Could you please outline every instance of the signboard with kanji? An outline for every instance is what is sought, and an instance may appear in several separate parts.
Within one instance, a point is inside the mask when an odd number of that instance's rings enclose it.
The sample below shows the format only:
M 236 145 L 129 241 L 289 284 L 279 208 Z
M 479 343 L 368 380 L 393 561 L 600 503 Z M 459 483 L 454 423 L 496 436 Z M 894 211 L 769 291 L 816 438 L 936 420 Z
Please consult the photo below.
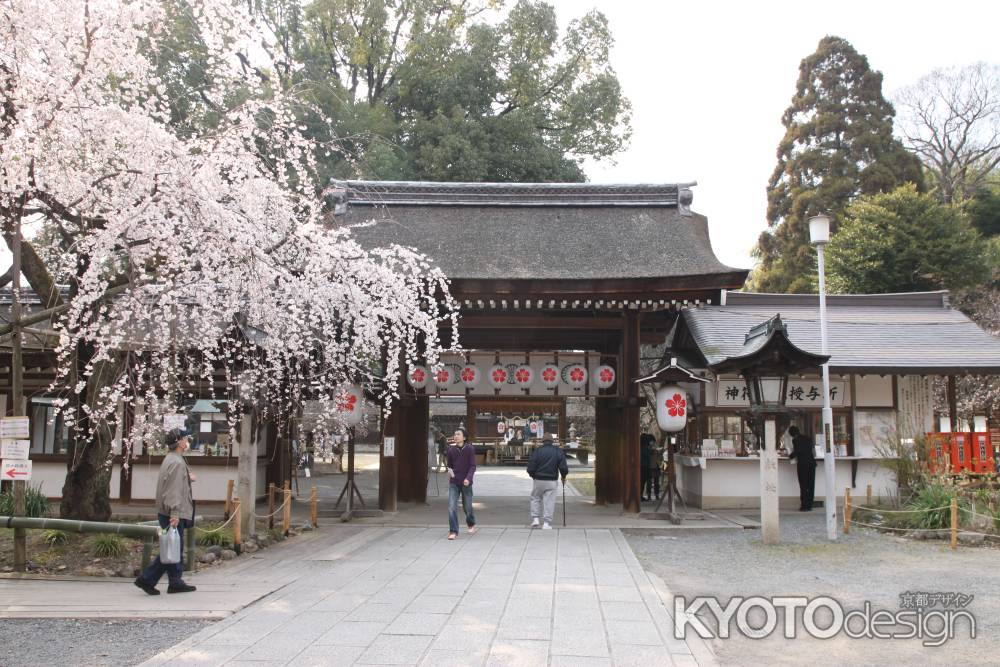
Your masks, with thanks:
M 30 440 L 4 440 L 0 446 L 0 459 L 7 460 L 26 460 L 29 458 L 30 446 Z
M 23 440 L 30 438 L 29 429 L 29 417 L 8 417 L 0 420 L 0 439 Z
M 0 479 L 7 481 L 27 481 L 31 479 L 32 463 L 30 460 L 4 460 L 0 469 Z
M 788 378 L 786 406 L 791 408 L 800 407 L 812 407 L 819 408 L 823 407 L 822 381 L 818 379 L 802 379 Z M 716 405 L 720 407 L 749 407 L 748 391 L 746 384 L 742 378 L 722 379 L 715 383 L 716 387 Z M 830 399 L 831 407 L 842 407 L 849 404 L 846 394 L 848 389 L 846 381 L 830 381 Z M 778 380 L 764 380 L 764 382 L 778 383 Z

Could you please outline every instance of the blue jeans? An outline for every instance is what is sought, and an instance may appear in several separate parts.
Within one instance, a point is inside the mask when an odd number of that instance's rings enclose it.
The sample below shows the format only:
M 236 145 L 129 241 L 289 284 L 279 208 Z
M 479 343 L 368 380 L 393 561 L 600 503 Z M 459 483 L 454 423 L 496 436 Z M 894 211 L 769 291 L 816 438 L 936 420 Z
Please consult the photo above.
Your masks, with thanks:
M 178 532 L 181 539 L 181 558 L 179 563 L 173 564 L 161 564 L 159 554 L 147 568 L 143 570 L 139 577 L 144 582 L 152 586 L 156 586 L 165 571 L 168 576 L 169 586 L 178 586 L 184 584 L 182 577 L 184 557 L 184 529 L 190 526 L 190 521 L 181 518 L 177 527 Z M 169 527 L 170 516 L 159 514 L 157 516 L 161 529 Z
M 449 527 L 450 532 L 455 533 L 459 532 L 457 512 L 459 496 L 461 495 L 462 503 L 466 517 L 466 522 L 468 527 L 474 526 L 476 522 L 473 510 L 473 496 L 472 485 L 466 486 L 459 486 L 449 483 L 448 509 Z

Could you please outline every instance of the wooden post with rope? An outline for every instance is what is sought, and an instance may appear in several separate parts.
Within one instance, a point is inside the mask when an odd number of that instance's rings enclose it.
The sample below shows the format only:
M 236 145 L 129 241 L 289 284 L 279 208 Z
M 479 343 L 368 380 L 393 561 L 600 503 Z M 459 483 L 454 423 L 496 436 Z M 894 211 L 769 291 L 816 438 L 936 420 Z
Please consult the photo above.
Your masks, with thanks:
M 950 546 L 953 551 L 957 548 L 958 526 L 958 506 L 956 497 L 952 497 L 950 510 L 951 520 L 951 535 Z
M 872 484 L 868 482 L 866 490 L 866 507 L 872 507 Z
M 275 485 L 272 481 L 268 486 L 268 526 L 269 530 L 274 528 L 275 498 Z
M 310 488 L 310 515 L 311 523 L 315 529 L 317 525 L 318 521 L 318 489 L 315 485 Z
M 234 480 L 231 479 L 227 481 L 227 487 L 225 505 L 224 520 L 228 520 L 232 514 L 233 500 Z
M 844 534 L 849 534 L 852 511 L 851 498 L 851 491 L 849 487 L 845 488 L 844 505 L 845 508 L 844 513 Z
M 234 549 L 238 555 L 241 552 L 242 532 L 242 523 L 237 519 L 233 525 L 233 535 Z M 233 513 L 238 517 L 240 510 L 240 499 L 236 498 L 234 501 Z
M 286 481 L 284 486 L 283 493 L 284 502 L 283 513 L 282 531 L 286 538 L 289 534 L 291 521 L 291 489 L 288 481 Z

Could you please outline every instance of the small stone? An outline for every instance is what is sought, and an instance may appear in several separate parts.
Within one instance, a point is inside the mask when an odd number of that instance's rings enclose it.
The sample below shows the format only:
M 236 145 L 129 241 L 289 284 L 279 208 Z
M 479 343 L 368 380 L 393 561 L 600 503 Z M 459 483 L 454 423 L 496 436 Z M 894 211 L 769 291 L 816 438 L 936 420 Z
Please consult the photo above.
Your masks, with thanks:
M 984 542 L 985 538 L 983 534 L 972 532 L 960 531 L 957 536 L 959 542 L 970 544 L 980 544 Z
M 117 570 L 116 575 L 117 577 L 126 578 L 130 578 L 132 575 L 132 568 L 126 567 L 121 568 Z
M 223 550 L 222 546 L 218 545 L 213 545 L 209 547 L 205 550 L 209 553 L 213 554 L 217 557 L 220 556 Z
M 226 549 L 221 552 L 221 556 L 222 560 L 231 560 L 237 558 L 237 554 L 234 550 Z
M 305 532 L 314 531 L 314 526 L 309 522 L 305 522 L 307 523 L 302 524 L 299 528 L 300 531 Z
M 13 567 L 11 566 L 4 566 L 2 569 L 3 572 L 13 572 Z
M 256 542 L 249 541 L 243 545 L 243 551 L 247 553 L 253 553 L 259 550 L 259 548 Z
M 67 566 L 65 565 L 58 565 L 56 569 L 58 571 L 63 571 L 67 569 Z
M 198 558 L 199 563 L 212 564 L 217 558 L 216 554 L 211 552 L 207 552 L 203 554 Z

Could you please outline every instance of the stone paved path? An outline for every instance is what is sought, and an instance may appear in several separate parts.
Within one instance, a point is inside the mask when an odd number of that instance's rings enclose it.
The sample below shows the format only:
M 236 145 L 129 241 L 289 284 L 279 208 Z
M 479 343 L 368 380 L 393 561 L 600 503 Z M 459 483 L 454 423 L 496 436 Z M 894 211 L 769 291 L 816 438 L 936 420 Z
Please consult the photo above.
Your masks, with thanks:
M 654 586 L 617 529 L 564 529 L 549 531 L 484 527 L 474 537 L 463 533 L 454 543 L 443 538 L 443 529 L 371 527 L 342 544 L 335 529 L 308 542 L 270 565 L 285 568 L 294 579 L 267 597 L 144 663 L 148 665 L 336 665 L 369 664 L 424 665 L 553 665 L 702 665 L 715 663 L 703 645 L 672 639 L 672 621 Z M 254 573 L 244 572 L 250 584 Z

